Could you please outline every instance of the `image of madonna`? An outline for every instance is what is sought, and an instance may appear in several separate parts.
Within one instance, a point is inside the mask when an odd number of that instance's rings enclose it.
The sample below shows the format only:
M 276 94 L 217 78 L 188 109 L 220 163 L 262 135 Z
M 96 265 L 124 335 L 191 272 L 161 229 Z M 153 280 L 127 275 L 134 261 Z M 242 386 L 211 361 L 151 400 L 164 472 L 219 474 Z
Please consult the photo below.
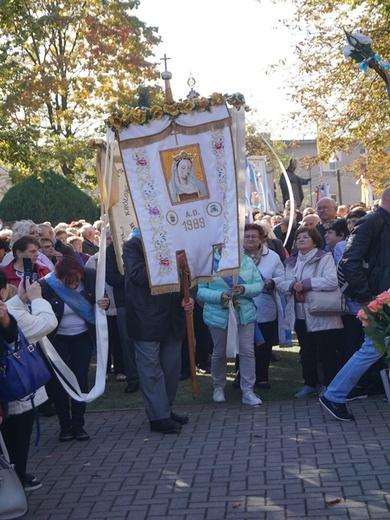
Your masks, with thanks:
M 177 155 L 173 157 L 174 161 L 173 161 L 171 173 L 171 180 L 169 186 L 173 202 L 184 202 L 199 199 L 207 196 L 205 184 L 197 179 L 194 172 L 193 160 L 196 154 L 189 153 L 182 151 Z

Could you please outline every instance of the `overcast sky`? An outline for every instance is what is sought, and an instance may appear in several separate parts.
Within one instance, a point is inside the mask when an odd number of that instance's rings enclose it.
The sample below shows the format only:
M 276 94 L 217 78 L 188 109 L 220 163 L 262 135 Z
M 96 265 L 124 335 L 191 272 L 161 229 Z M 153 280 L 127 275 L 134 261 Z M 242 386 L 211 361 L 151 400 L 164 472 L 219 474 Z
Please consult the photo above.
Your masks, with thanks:
M 196 81 L 195 89 L 202 95 L 207 96 L 214 92 L 227 93 L 242 92 L 251 108 L 256 109 L 257 113 L 249 113 L 248 117 L 254 124 L 261 120 L 269 121 L 273 138 L 302 138 L 304 134 L 298 135 L 290 130 L 282 128 L 282 119 L 297 107 L 288 103 L 285 88 L 290 66 L 294 66 L 292 53 L 294 36 L 281 22 L 282 17 L 291 18 L 292 7 L 288 2 L 274 6 L 269 0 L 241 0 L 233 3 L 225 0 L 199 0 L 192 2 L 185 0 L 141 0 L 140 7 L 133 13 L 148 25 L 157 26 L 163 41 L 156 51 L 156 61 L 163 57 L 164 53 L 171 58 L 168 62 L 168 68 L 173 74 L 171 82 L 174 99 L 185 97 L 190 90 L 187 81 L 191 72 Z M 287 63 L 272 74 L 266 75 L 269 66 L 283 61 Z M 161 61 L 161 72 L 164 67 Z

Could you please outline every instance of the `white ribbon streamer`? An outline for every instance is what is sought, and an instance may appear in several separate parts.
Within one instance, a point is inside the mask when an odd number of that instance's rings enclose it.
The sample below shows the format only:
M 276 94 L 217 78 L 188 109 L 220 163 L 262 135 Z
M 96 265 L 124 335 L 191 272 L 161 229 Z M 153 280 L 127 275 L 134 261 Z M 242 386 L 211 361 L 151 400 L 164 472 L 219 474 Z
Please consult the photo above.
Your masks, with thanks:
M 97 361 L 95 379 L 95 383 L 92 389 L 87 393 L 82 392 L 75 375 L 62 359 L 50 341 L 47 337 L 42 338 L 39 342 L 56 375 L 63 387 L 72 398 L 81 402 L 91 402 L 104 393 L 106 381 L 106 371 L 108 355 L 108 335 L 107 320 L 105 310 L 95 304 L 94 308 L 96 332 L 96 357 Z M 106 197 L 102 193 L 101 204 L 101 208 L 104 224 L 101 231 L 100 245 L 99 250 L 96 271 L 96 300 L 105 296 L 106 248 L 106 234 L 108 222 L 108 203 L 110 199 L 114 152 L 114 135 L 112 131 L 108 129 L 107 136 L 107 151 L 104 172 L 105 184 L 107 187 Z
M 227 331 L 226 356 L 229 358 L 234 358 L 238 352 L 238 329 L 234 306 L 232 299 L 229 302 L 229 315 Z
M 258 135 L 270 150 L 276 159 L 280 167 L 285 178 L 289 194 L 290 205 L 290 209 L 289 222 L 286 236 L 285 240 L 283 244 L 285 246 L 287 242 L 291 232 L 293 224 L 295 212 L 295 201 L 291 183 L 285 168 L 273 147 L 262 134 L 258 131 Z M 256 130 L 256 128 L 248 119 L 248 123 Z

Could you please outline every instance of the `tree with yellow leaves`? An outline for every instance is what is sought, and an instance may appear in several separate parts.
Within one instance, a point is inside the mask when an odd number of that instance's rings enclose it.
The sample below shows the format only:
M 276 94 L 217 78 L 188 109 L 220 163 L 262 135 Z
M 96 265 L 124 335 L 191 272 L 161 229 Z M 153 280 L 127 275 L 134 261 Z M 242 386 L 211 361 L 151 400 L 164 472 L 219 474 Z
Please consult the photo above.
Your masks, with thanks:
M 104 118 L 118 106 L 137 104 L 141 88 L 149 84 L 153 85 L 157 77 L 156 67 L 152 60 L 152 47 L 160 41 L 156 28 L 147 26 L 133 14 L 140 1 L 94 0 L 83 2 L 76 0 L 1 0 L 0 8 L 0 162 L 11 168 L 15 179 L 47 169 L 55 169 L 71 179 L 88 172 L 88 159 L 94 154 L 88 147 L 89 138 L 104 127 Z M 158 91 L 155 85 L 150 89 L 153 96 Z
M 374 187 L 379 191 L 388 182 L 390 167 L 390 103 L 383 80 L 377 72 L 370 67 L 363 72 L 352 59 L 346 58 L 343 54 L 343 49 L 347 43 L 345 30 L 350 34 L 361 33 L 370 38 L 373 52 L 386 62 L 390 59 L 390 37 L 389 24 L 390 0 L 340 0 L 336 2 L 325 0 L 292 0 L 296 7 L 295 19 L 288 22 L 295 34 L 303 34 L 295 49 L 298 62 L 298 67 L 291 80 L 292 97 L 303 110 L 297 110 L 292 116 L 297 124 L 317 122 L 319 147 L 318 161 L 327 162 L 334 153 L 340 151 L 347 151 L 357 146 L 364 151 L 364 159 L 358 160 L 353 166 L 356 175 L 361 176 L 364 167 L 367 178 L 374 179 Z

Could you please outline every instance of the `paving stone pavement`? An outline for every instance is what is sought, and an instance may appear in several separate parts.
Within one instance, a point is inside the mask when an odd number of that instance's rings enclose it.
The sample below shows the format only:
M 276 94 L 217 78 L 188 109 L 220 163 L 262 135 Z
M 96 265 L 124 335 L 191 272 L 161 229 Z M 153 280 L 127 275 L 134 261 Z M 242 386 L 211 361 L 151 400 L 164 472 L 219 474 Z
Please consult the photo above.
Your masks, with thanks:
M 316 400 L 272 402 L 256 407 L 228 403 L 190 406 L 177 412 L 188 412 L 191 420 L 178 435 L 164 435 L 150 432 L 143 410 L 130 410 L 91 412 L 86 414 L 86 428 L 92 438 L 86 442 L 59 443 L 57 418 L 41 418 L 42 433 L 39 446 L 31 448 L 28 470 L 42 480 L 43 488 L 29 494 L 30 511 L 26 519 L 43 520 L 156 520 L 168 518 L 174 520 L 266 519 L 271 520 L 316 519 L 386 520 L 390 518 L 390 481 L 389 460 L 390 448 L 389 405 L 378 396 L 349 403 L 357 422 L 341 423 L 329 416 Z

